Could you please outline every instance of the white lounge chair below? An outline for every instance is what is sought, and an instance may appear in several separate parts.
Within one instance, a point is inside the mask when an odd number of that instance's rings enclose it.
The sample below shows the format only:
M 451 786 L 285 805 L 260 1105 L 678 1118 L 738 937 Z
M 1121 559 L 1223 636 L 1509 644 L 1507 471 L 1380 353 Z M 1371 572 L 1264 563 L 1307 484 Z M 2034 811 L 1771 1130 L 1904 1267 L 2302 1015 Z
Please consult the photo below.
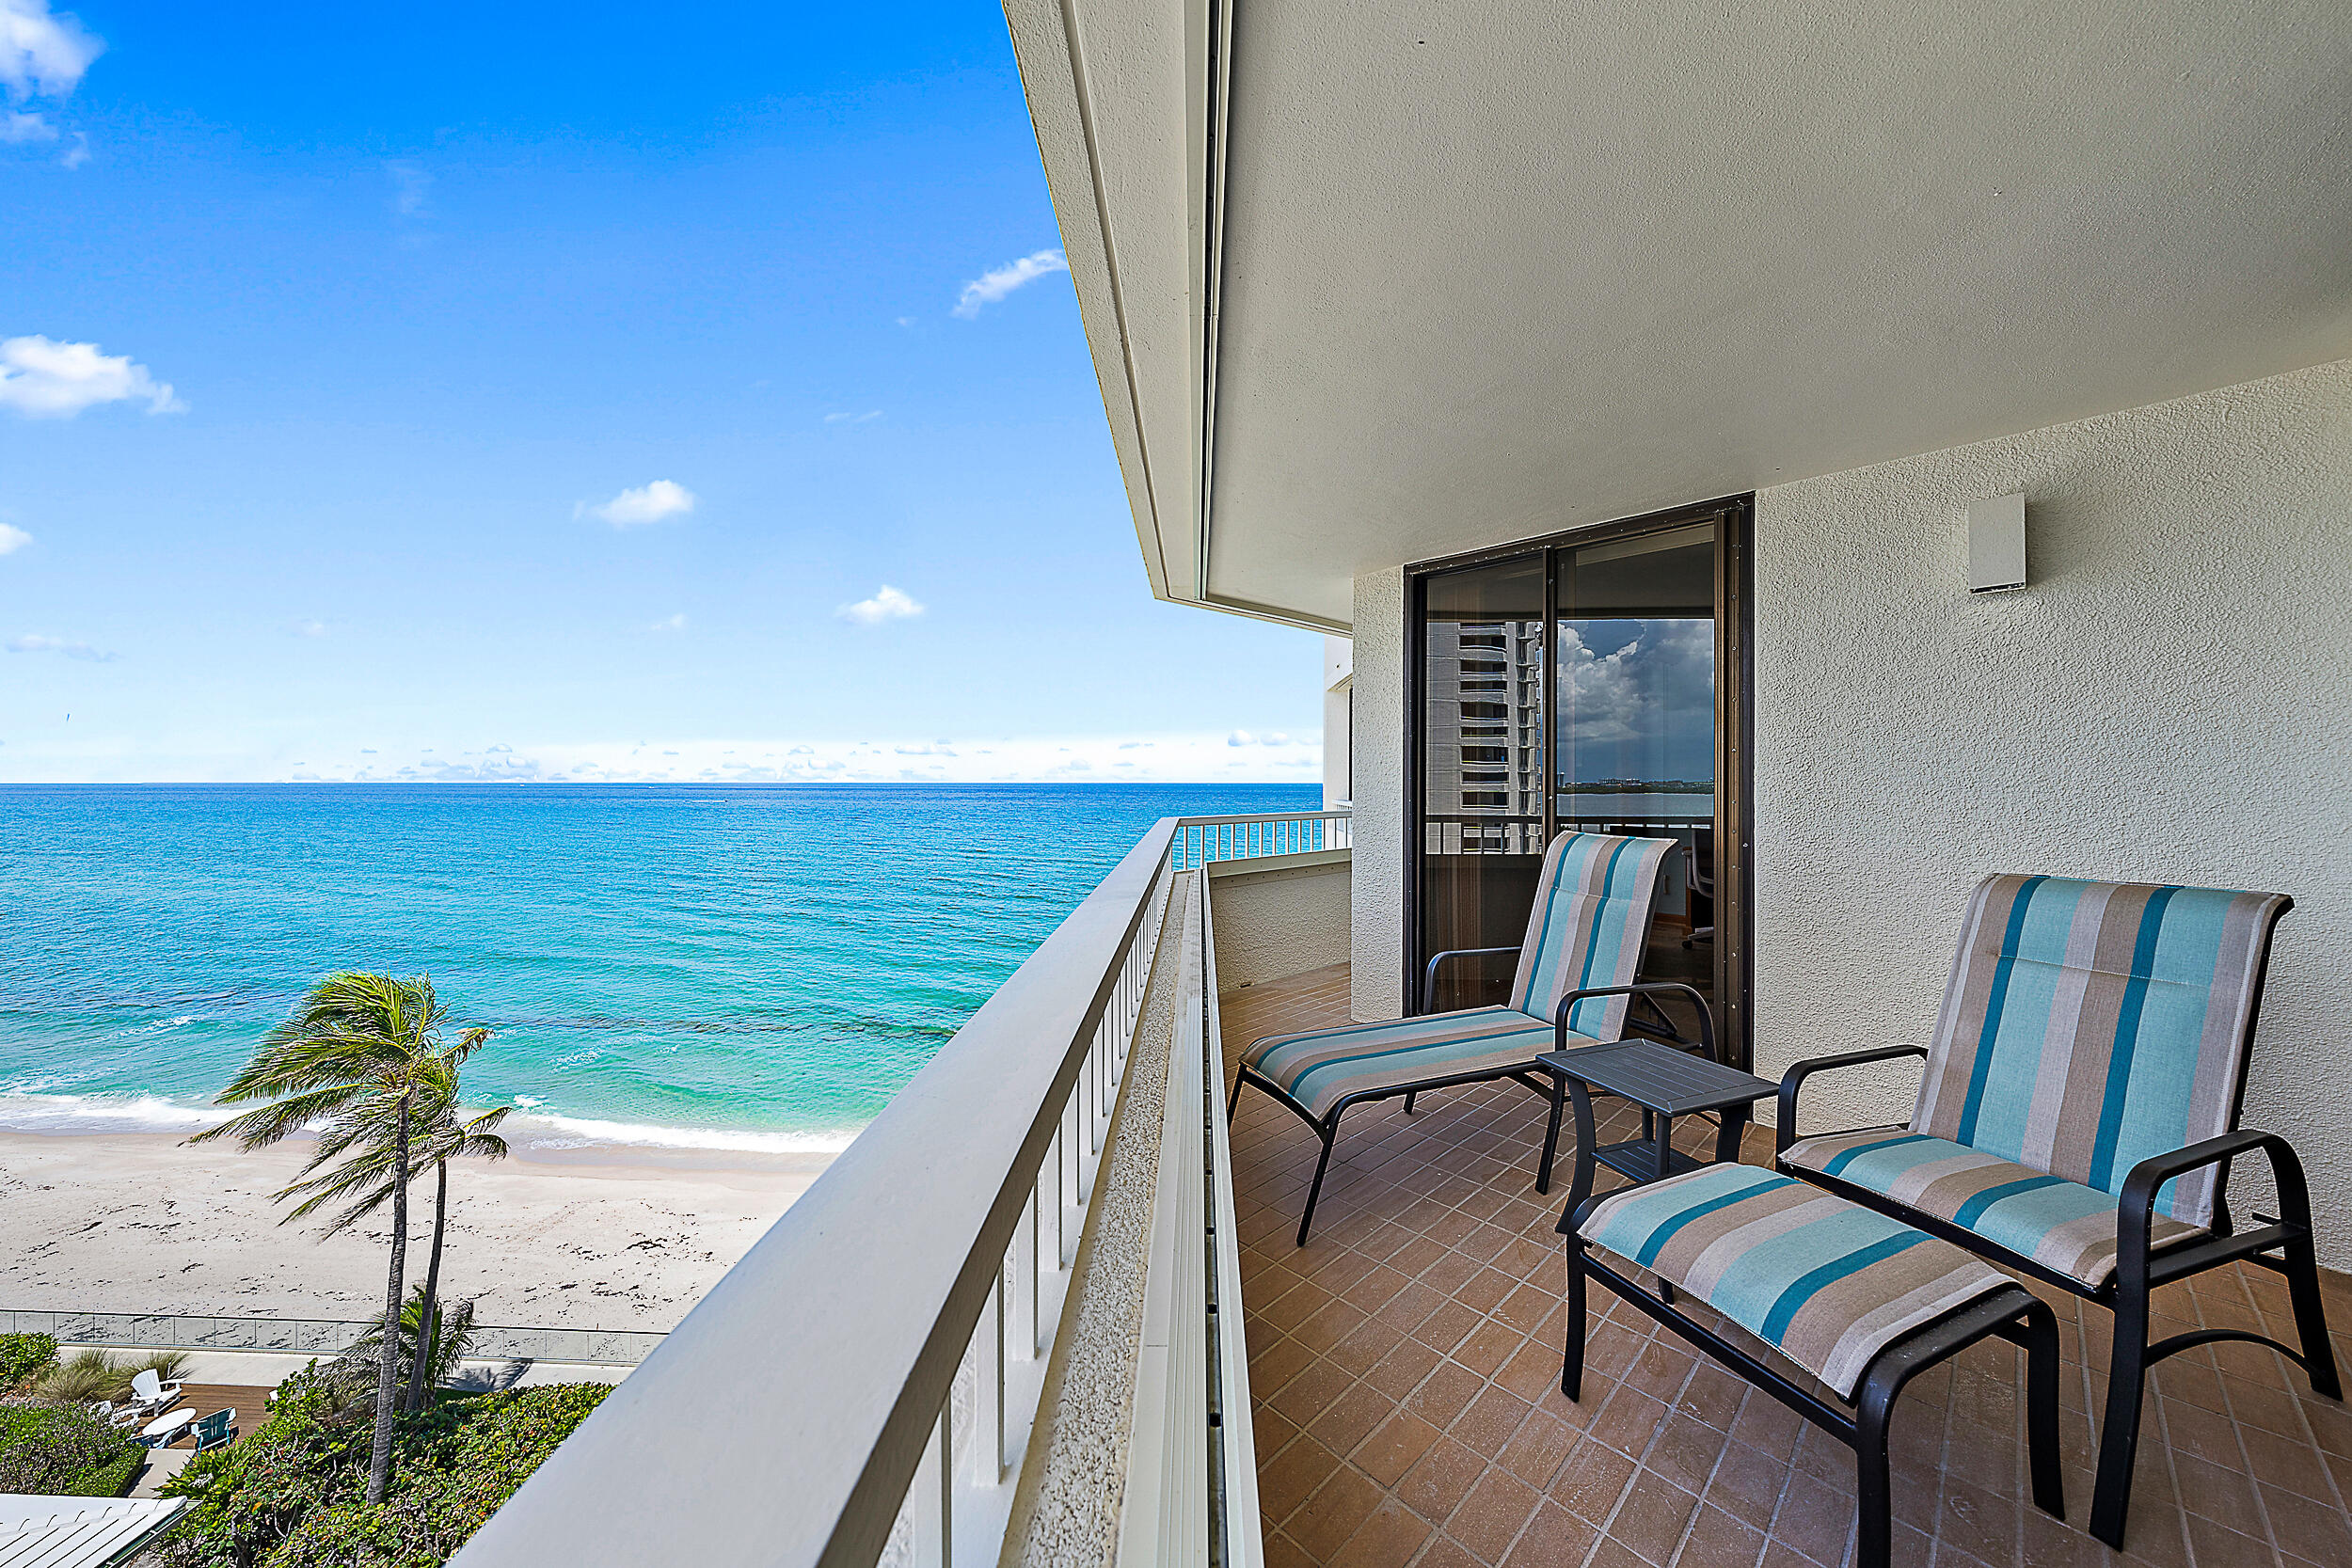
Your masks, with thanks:
M 183 1385 L 179 1382 L 164 1383 L 153 1369 L 146 1369 L 135 1374 L 132 1384 L 134 1398 L 144 1408 L 154 1409 L 179 1398 Z

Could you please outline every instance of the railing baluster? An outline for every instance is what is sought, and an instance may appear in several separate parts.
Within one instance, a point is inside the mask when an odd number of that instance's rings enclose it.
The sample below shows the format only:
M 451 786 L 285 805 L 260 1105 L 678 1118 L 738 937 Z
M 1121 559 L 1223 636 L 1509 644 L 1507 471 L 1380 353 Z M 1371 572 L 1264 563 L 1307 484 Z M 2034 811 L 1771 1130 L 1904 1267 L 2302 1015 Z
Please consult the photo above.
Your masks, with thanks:
M 952 1568 L 952 1520 L 951 1408 L 944 1408 L 933 1425 L 906 1503 L 912 1525 L 911 1556 L 915 1568 Z
M 1014 1359 L 1030 1360 L 1039 1354 L 1039 1307 L 1041 1267 L 1040 1210 L 1044 1200 L 1042 1172 L 1031 1186 L 1031 1199 L 1016 1230 L 1013 1245 L 1014 1260 L 1012 1275 L 1014 1292 L 1009 1310 L 1009 1343 L 1020 1348 Z
M 994 1291 L 977 1331 L 978 1349 L 972 1442 L 974 1480 L 977 1485 L 993 1488 L 1002 1483 L 1005 1470 L 1007 1339 L 1009 1327 L 1005 1271 L 1000 1268 Z

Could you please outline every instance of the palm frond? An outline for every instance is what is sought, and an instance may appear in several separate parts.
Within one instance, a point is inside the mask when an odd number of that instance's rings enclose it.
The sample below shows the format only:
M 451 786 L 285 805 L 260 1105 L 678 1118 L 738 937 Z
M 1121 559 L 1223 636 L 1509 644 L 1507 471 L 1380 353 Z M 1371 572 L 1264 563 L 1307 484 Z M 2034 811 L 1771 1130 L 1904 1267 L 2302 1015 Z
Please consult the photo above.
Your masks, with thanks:
M 331 1117 L 358 1096 L 368 1092 L 365 1085 L 337 1085 L 295 1094 L 226 1120 L 191 1136 L 190 1143 L 232 1137 L 249 1150 L 278 1142 L 321 1117 Z

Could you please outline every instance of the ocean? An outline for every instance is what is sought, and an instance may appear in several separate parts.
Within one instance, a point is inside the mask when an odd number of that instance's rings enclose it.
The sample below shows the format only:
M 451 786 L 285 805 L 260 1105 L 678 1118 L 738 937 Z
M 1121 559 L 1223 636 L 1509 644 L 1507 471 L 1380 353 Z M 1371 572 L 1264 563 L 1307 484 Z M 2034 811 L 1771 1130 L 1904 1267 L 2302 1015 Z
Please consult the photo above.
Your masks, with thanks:
M 338 968 L 430 974 L 456 1023 L 495 1032 L 465 1071 L 469 1104 L 516 1106 L 509 1132 L 541 1146 L 614 1144 L 795 1151 L 843 1148 L 1160 816 L 1318 809 L 1319 790 L 1309 785 L 856 785 L 296 784 L 103 786 L 0 785 L 0 1129 L 186 1132 L 225 1115 L 207 1103 L 314 978 Z

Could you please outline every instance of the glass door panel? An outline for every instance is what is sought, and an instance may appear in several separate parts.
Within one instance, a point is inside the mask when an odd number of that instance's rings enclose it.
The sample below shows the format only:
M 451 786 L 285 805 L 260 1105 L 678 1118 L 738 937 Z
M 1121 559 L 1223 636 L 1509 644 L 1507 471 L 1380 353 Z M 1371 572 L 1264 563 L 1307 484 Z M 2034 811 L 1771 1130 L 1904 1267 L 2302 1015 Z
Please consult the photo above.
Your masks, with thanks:
M 1558 549 L 1554 554 L 1554 813 L 1558 828 L 1672 838 L 1643 978 L 1682 980 L 1717 1002 L 1712 913 L 1717 741 L 1717 523 L 1711 520 Z M 1692 1030 L 1692 1008 L 1668 1004 L 1677 1029 Z
M 1422 580 L 1420 712 L 1422 758 L 1418 934 L 1422 959 L 1440 951 L 1518 944 L 1523 937 L 1545 845 L 1545 559 L 1538 553 L 1503 562 L 1431 575 Z M 1435 1006 L 1439 1011 L 1503 1002 L 1515 966 L 1508 956 L 1450 961 L 1441 975 Z M 1410 1004 L 1419 1010 L 1419 975 Z

